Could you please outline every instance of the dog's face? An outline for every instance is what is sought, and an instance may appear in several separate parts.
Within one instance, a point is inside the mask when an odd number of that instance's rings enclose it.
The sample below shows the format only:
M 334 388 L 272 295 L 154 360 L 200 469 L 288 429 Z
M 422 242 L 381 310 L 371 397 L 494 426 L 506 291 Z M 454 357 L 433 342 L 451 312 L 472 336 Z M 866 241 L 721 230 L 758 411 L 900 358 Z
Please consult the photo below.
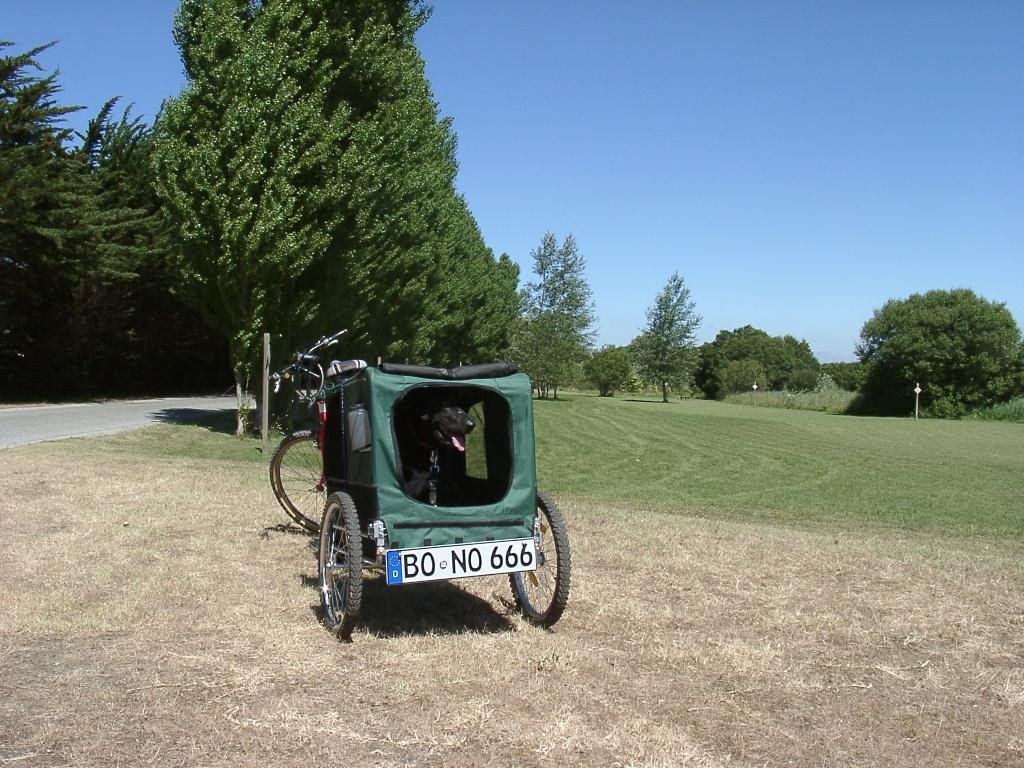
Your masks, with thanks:
M 431 413 L 423 414 L 421 418 L 429 425 L 432 438 L 442 447 L 452 448 L 460 452 L 465 452 L 466 447 L 466 436 L 475 428 L 475 424 L 466 412 L 460 407 L 446 405 Z

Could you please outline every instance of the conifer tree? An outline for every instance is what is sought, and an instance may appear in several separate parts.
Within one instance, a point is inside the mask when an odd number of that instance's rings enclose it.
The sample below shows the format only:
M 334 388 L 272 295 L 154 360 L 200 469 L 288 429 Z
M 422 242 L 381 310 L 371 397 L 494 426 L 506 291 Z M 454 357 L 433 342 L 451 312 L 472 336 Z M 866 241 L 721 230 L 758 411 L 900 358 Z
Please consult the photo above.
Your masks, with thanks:
M 35 382 L 37 386 L 52 379 L 55 363 L 63 358 L 63 340 L 67 335 L 66 309 L 71 303 L 71 285 L 64 270 L 67 254 L 81 238 L 81 224 L 77 211 L 82 195 L 82 175 L 65 146 L 72 133 L 62 125 L 65 116 L 78 108 L 58 105 L 57 72 L 44 76 L 35 57 L 54 44 L 43 45 L 17 55 L 4 53 L 13 44 L 0 40 L 0 391 L 19 392 L 27 382 Z
M 36 58 L 48 45 L 20 54 L 0 56 L 0 392 L 13 397 L 55 397 L 87 393 L 114 394 L 142 391 L 162 392 L 206 384 L 211 380 L 211 339 L 193 314 L 171 296 L 150 176 L 148 129 L 126 112 L 118 121 L 110 118 L 117 99 L 105 103 L 82 136 L 63 126 L 66 116 L 79 108 L 58 105 L 58 73 L 43 74 Z M 0 42 L 0 53 L 11 44 Z
M 205 324 L 172 292 L 173 274 L 168 266 L 167 230 L 158 216 L 159 203 L 153 189 L 151 160 L 153 131 L 127 109 L 117 120 L 111 117 L 117 99 L 110 100 L 90 123 L 77 152 L 86 159 L 93 188 L 91 217 L 98 225 L 88 266 L 81 276 L 78 289 L 76 334 L 83 358 L 91 367 L 87 378 L 92 389 L 106 393 L 126 391 L 189 391 L 216 383 L 222 391 L 227 367 L 223 347 Z

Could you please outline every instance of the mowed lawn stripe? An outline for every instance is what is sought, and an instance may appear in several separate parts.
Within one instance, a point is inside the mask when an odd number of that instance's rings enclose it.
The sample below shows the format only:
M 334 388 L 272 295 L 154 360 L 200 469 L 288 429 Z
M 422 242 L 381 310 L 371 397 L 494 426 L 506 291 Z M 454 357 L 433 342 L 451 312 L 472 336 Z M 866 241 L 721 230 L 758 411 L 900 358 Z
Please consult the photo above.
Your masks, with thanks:
M 863 418 L 693 400 L 665 403 L 565 394 L 559 401 L 535 401 L 538 477 L 541 488 L 560 496 L 648 505 L 680 513 L 748 519 L 765 518 L 793 525 L 859 527 L 992 536 L 1024 541 L 1024 425 L 998 422 Z M 267 463 L 257 440 L 238 440 L 221 431 L 231 429 L 229 421 L 210 420 L 204 429 L 170 425 L 94 441 L 93 450 L 161 459 L 185 455 L 198 460 Z
M 1017 424 L 847 417 L 701 401 L 652 402 L 568 395 L 563 401 L 535 403 L 540 485 L 553 492 L 597 499 L 634 501 L 667 506 L 697 507 L 722 514 L 765 514 L 791 520 L 828 520 L 890 525 L 911 530 L 932 530 L 1024 538 L 1024 428 Z

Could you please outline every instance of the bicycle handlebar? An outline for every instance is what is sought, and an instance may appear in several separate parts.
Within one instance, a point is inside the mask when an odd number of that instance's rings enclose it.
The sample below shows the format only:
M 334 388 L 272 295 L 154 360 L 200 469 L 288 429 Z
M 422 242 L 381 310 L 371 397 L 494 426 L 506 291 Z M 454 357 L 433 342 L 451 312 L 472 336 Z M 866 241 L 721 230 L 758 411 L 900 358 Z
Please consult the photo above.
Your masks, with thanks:
M 311 354 L 322 347 L 330 347 L 337 343 L 341 336 L 347 332 L 347 328 L 342 330 L 330 336 L 325 336 L 320 339 L 308 350 L 306 354 Z
M 346 334 L 348 329 L 342 329 L 341 331 L 329 336 L 323 336 L 312 345 L 308 350 L 296 354 L 295 361 L 286 366 L 271 376 L 278 379 L 285 373 L 296 368 L 305 372 L 317 375 L 315 371 L 311 371 L 303 367 L 306 365 L 318 365 L 321 359 L 321 355 L 315 353 L 319 350 L 330 347 L 336 344 L 342 335 Z
M 320 354 L 315 354 L 317 350 L 329 348 L 337 343 L 341 336 L 347 333 L 347 329 L 343 329 L 331 336 L 323 336 L 306 351 L 296 355 L 296 361 L 275 373 L 270 377 L 274 382 L 274 393 L 279 392 L 281 379 L 292 370 L 309 375 L 319 380 L 319 389 L 323 389 L 324 375 Z M 316 371 L 311 367 L 316 366 Z

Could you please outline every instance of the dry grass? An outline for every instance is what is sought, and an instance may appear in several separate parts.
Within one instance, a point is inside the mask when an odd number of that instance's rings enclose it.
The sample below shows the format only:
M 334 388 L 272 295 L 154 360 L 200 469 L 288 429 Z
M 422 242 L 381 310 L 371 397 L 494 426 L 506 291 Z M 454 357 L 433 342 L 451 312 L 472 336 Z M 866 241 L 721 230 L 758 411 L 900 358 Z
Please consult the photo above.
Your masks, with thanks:
M 1024 581 L 1020 545 L 947 540 L 797 532 L 760 523 L 709 522 L 695 509 L 681 516 L 562 498 L 574 549 L 573 591 L 566 615 L 553 634 L 527 626 L 509 611 L 506 582 L 496 579 L 394 589 L 370 585 L 366 620 L 350 646 L 336 643 L 316 621 L 315 559 L 306 537 L 285 529 L 259 463 L 140 458 L 113 453 L 99 440 L 40 445 L 0 452 L 0 766 L 298 766 L 348 764 L 384 766 L 669 766 L 1024 765 Z

